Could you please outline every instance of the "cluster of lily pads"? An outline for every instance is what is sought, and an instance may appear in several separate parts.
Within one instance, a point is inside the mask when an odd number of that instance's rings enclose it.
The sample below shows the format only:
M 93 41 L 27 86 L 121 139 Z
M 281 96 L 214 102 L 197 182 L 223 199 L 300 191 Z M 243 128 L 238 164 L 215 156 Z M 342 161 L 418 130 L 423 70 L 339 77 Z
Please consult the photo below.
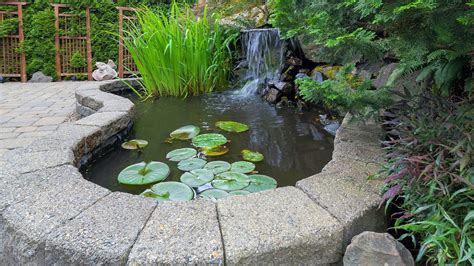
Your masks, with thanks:
M 170 174 L 170 169 L 168 165 L 162 162 L 153 161 L 148 163 L 142 162 L 127 167 L 121 171 L 118 177 L 118 183 L 129 185 L 144 185 L 155 184 L 140 195 L 157 199 L 159 201 L 180 201 L 191 200 L 198 197 L 215 200 L 234 195 L 243 195 L 277 187 L 277 182 L 274 178 L 255 172 L 256 166 L 254 162 L 261 162 L 265 158 L 261 153 L 243 149 L 241 153 L 243 160 L 231 163 L 224 161 L 207 161 L 206 157 L 220 156 L 230 151 L 227 147 L 228 140 L 224 135 L 216 133 L 200 134 L 200 128 L 189 124 L 170 133 L 171 140 L 190 140 L 194 148 L 181 148 L 170 151 L 166 156 L 169 161 L 177 163 L 177 168 L 183 172 L 180 178 L 180 182 L 169 181 L 163 182 Z M 215 126 L 227 132 L 241 133 L 249 130 L 248 125 L 232 121 L 218 121 Z M 122 148 L 140 150 L 146 147 L 148 142 L 144 140 L 132 140 L 122 144 Z

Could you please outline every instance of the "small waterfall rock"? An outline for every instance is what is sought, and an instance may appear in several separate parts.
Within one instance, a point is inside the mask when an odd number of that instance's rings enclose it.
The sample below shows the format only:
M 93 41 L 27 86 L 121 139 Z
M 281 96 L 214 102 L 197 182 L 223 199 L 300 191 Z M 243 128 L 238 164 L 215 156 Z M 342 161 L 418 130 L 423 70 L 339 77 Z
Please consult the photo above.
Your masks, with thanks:
M 102 62 L 96 62 L 96 66 L 97 68 L 92 74 L 92 76 L 96 81 L 111 80 L 117 77 L 116 67 L 115 63 L 111 60 L 110 61 L 109 59 L 107 64 Z
M 314 74 L 313 72 L 312 78 L 314 81 L 319 82 L 319 83 L 324 81 L 324 78 L 322 73 L 320 72 L 315 72 Z
M 415 265 L 411 253 L 399 242 L 390 235 L 386 233 L 364 232 L 353 238 L 351 243 L 347 248 L 343 260 L 344 266 L 348 266 L 365 265 L 369 266 L 374 265 L 390 265 L 411 266 Z
M 309 77 L 307 74 L 303 73 L 298 73 L 295 77 L 295 79 L 301 79 Z

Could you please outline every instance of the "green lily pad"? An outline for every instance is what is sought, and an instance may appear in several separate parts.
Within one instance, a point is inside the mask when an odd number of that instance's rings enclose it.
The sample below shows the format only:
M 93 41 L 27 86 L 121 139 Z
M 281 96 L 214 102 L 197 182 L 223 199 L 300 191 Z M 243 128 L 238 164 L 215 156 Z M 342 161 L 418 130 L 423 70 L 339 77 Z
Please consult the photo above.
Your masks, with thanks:
M 148 141 L 144 140 L 136 139 L 135 139 L 122 143 L 121 147 L 124 149 L 132 150 L 141 149 L 145 148 L 148 144 Z
M 220 121 L 215 124 L 216 126 L 217 127 L 225 131 L 232 132 L 241 133 L 249 130 L 249 127 L 246 125 L 238 122 L 232 121 Z
M 156 184 L 149 189 L 143 192 L 141 195 L 157 199 L 159 201 L 183 201 L 192 200 L 195 195 L 193 190 L 188 186 L 182 183 L 178 182 L 164 182 Z
M 170 168 L 165 164 L 161 162 L 151 162 L 147 164 L 144 162 L 142 162 L 137 164 L 131 165 L 127 167 L 120 172 L 118 176 L 118 182 L 122 184 L 133 185 L 143 185 L 155 183 L 161 181 L 165 179 L 169 176 L 170 172 Z
M 179 162 L 177 168 L 183 171 L 191 171 L 196 169 L 200 169 L 204 167 L 204 166 L 207 162 L 205 160 L 197 158 L 193 158 L 185 160 Z
M 215 188 L 225 190 L 227 191 L 240 190 L 248 186 L 250 182 L 250 180 L 248 176 L 244 174 L 236 172 L 225 172 L 216 176 L 214 180 L 212 182 L 212 186 Z
M 218 174 L 229 171 L 231 168 L 231 164 L 227 162 L 223 161 L 214 161 L 207 163 L 204 167 L 204 169 L 211 170 L 214 174 Z
M 247 174 L 245 173 L 250 173 L 255 170 L 256 167 L 254 163 L 243 161 L 240 161 L 232 163 L 231 167 L 231 171 L 234 172 L 242 173 Z
M 182 127 L 170 133 L 170 137 L 174 139 L 185 140 L 191 139 L 200 134 L 200 128 L 196 126 L 192 125 L 188 125 L 183 127 Z
M 165 157 L 171 161 L 175 161 L 176 162 L 184 160 L 189 159 L 197 155 L 197 151 L 195 149 L 189 148 L 180 148 L 182 149 L 177 149 L 170 152 Z
M 250 191 L 242 190 L 235 190 L 237 191 L 232 191 L 228 193 L 233 196 L 242 195 L 247 195 L 251 193 Z
M 266 190 L 273 189 L 277 187 L 277 182 L 274 178 L 264 175 L 251 175 L 249 176 L 250 180 L 250 185 L 244 189 L 250 192 L 256 192 Z
M 225 146 L 218 146 L 216 147 L 206 148 L 202 148 L 201 151 L 204 155 L 211 157 L 214 157 L 223 155 L 229 152 L 229 149 Z
M 263 161 L 264 157 L 264 155 L 258 152 L 253 151 L 249 150 L 242 150 L 242 152 L 241 153 L 244 160 L 252 162 L 258 162 Z
M 209 133 L 211 134 L 205 134 L 199 135 L 193 138 L 192 141 L 193 145 L 197 147 L 203 148 L 207 148 L 219 146 L 223 145 L 227 143 L 227 138 L 221 134 Z
M 217 189 L 208 189 L 199 194 L 200 197 L 210 199 L 216 200 L 225 198 L 229 196 L 229 193 L 223 190 Z
M 211 182 L 214 178 L 214 174 L 212 171 L 204 169 L 196 169 L 189 172 L 187 172 L 182 175 L 181 174 L 180 181 L 183 183 L 191 187 L 199 187 L 207 183 Z

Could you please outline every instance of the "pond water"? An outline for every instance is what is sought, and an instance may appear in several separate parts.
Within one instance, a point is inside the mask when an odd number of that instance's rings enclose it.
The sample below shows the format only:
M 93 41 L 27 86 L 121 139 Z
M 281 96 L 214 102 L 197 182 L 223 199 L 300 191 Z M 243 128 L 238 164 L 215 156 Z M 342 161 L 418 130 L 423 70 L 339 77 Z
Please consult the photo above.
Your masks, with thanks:
M 258 96 L 245 97 L 238 91 L 231 91 L 184 99 L 162 97 L 155 101 L 142 102 L 132 95 L 127 96 L 136 104 L 137 113 L 134 126 L 129 139 L 146 139 L 149 143 L 142 153 L 126 150 L 119 147 L 112 151 L 103 155 L 85 169 L 84 174 L 87 179 L 111 190 L 138 194 L 151 186 L 139 187 L 122 185 L 117 182 L 117 177 L 121 170 L 130 165 L 144 161 L 160 161 L 168 164 L 171 169 L 171 175 L 164 181 L 178 181 L 183 172 L 177 169 L 176 163 L 165 160 L 166 154 L 172 150 L 191 146 L 190 141 L 174 140 L 172 144 L 165 142 L 171 131 L 186 125 L 195 125 L 201 127 L 201 133 L 223 133 L 231 142 L 226 145 L 230 150 L 228 154 L 217 157 L 207 157 L 208 161 L 221 160 L 233 162 L 242 160 L 240 152 L 244 149 L 248 149 L 262 153 L 265 157 L 264 161 L 256 163 L 258 173 L 274 177 L 278 182 L 278 186 L 294 185 L 297 181 L 321 171 L 325 164 L 331 160 L 333 148 L 333 137 L 325 131 L 317 121 L 318 112 L 297 113 L 295 108 L 276 108 L 261 101 Z M 214 126 L 215 122 L 229 120 L 235 121 L 249 125 L 250 130 L 243 133 L 231 133 L 222 131 Z

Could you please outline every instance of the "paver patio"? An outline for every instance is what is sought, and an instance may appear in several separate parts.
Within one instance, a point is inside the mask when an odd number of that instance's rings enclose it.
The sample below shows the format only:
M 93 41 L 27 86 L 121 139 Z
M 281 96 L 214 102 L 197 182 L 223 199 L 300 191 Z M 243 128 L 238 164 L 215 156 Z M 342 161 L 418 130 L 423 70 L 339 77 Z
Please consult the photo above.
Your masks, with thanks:
M 74 93 L 78 87 L 85 84 L 87 82 L 67 82 L 45 83 L 8 83 L 0 84 L 0 156 L 8 150 L 27 146 L 37 139 L 48 135 L 57 129 L 60 124 L 74 120 L 74 106 L 75 102 Z

